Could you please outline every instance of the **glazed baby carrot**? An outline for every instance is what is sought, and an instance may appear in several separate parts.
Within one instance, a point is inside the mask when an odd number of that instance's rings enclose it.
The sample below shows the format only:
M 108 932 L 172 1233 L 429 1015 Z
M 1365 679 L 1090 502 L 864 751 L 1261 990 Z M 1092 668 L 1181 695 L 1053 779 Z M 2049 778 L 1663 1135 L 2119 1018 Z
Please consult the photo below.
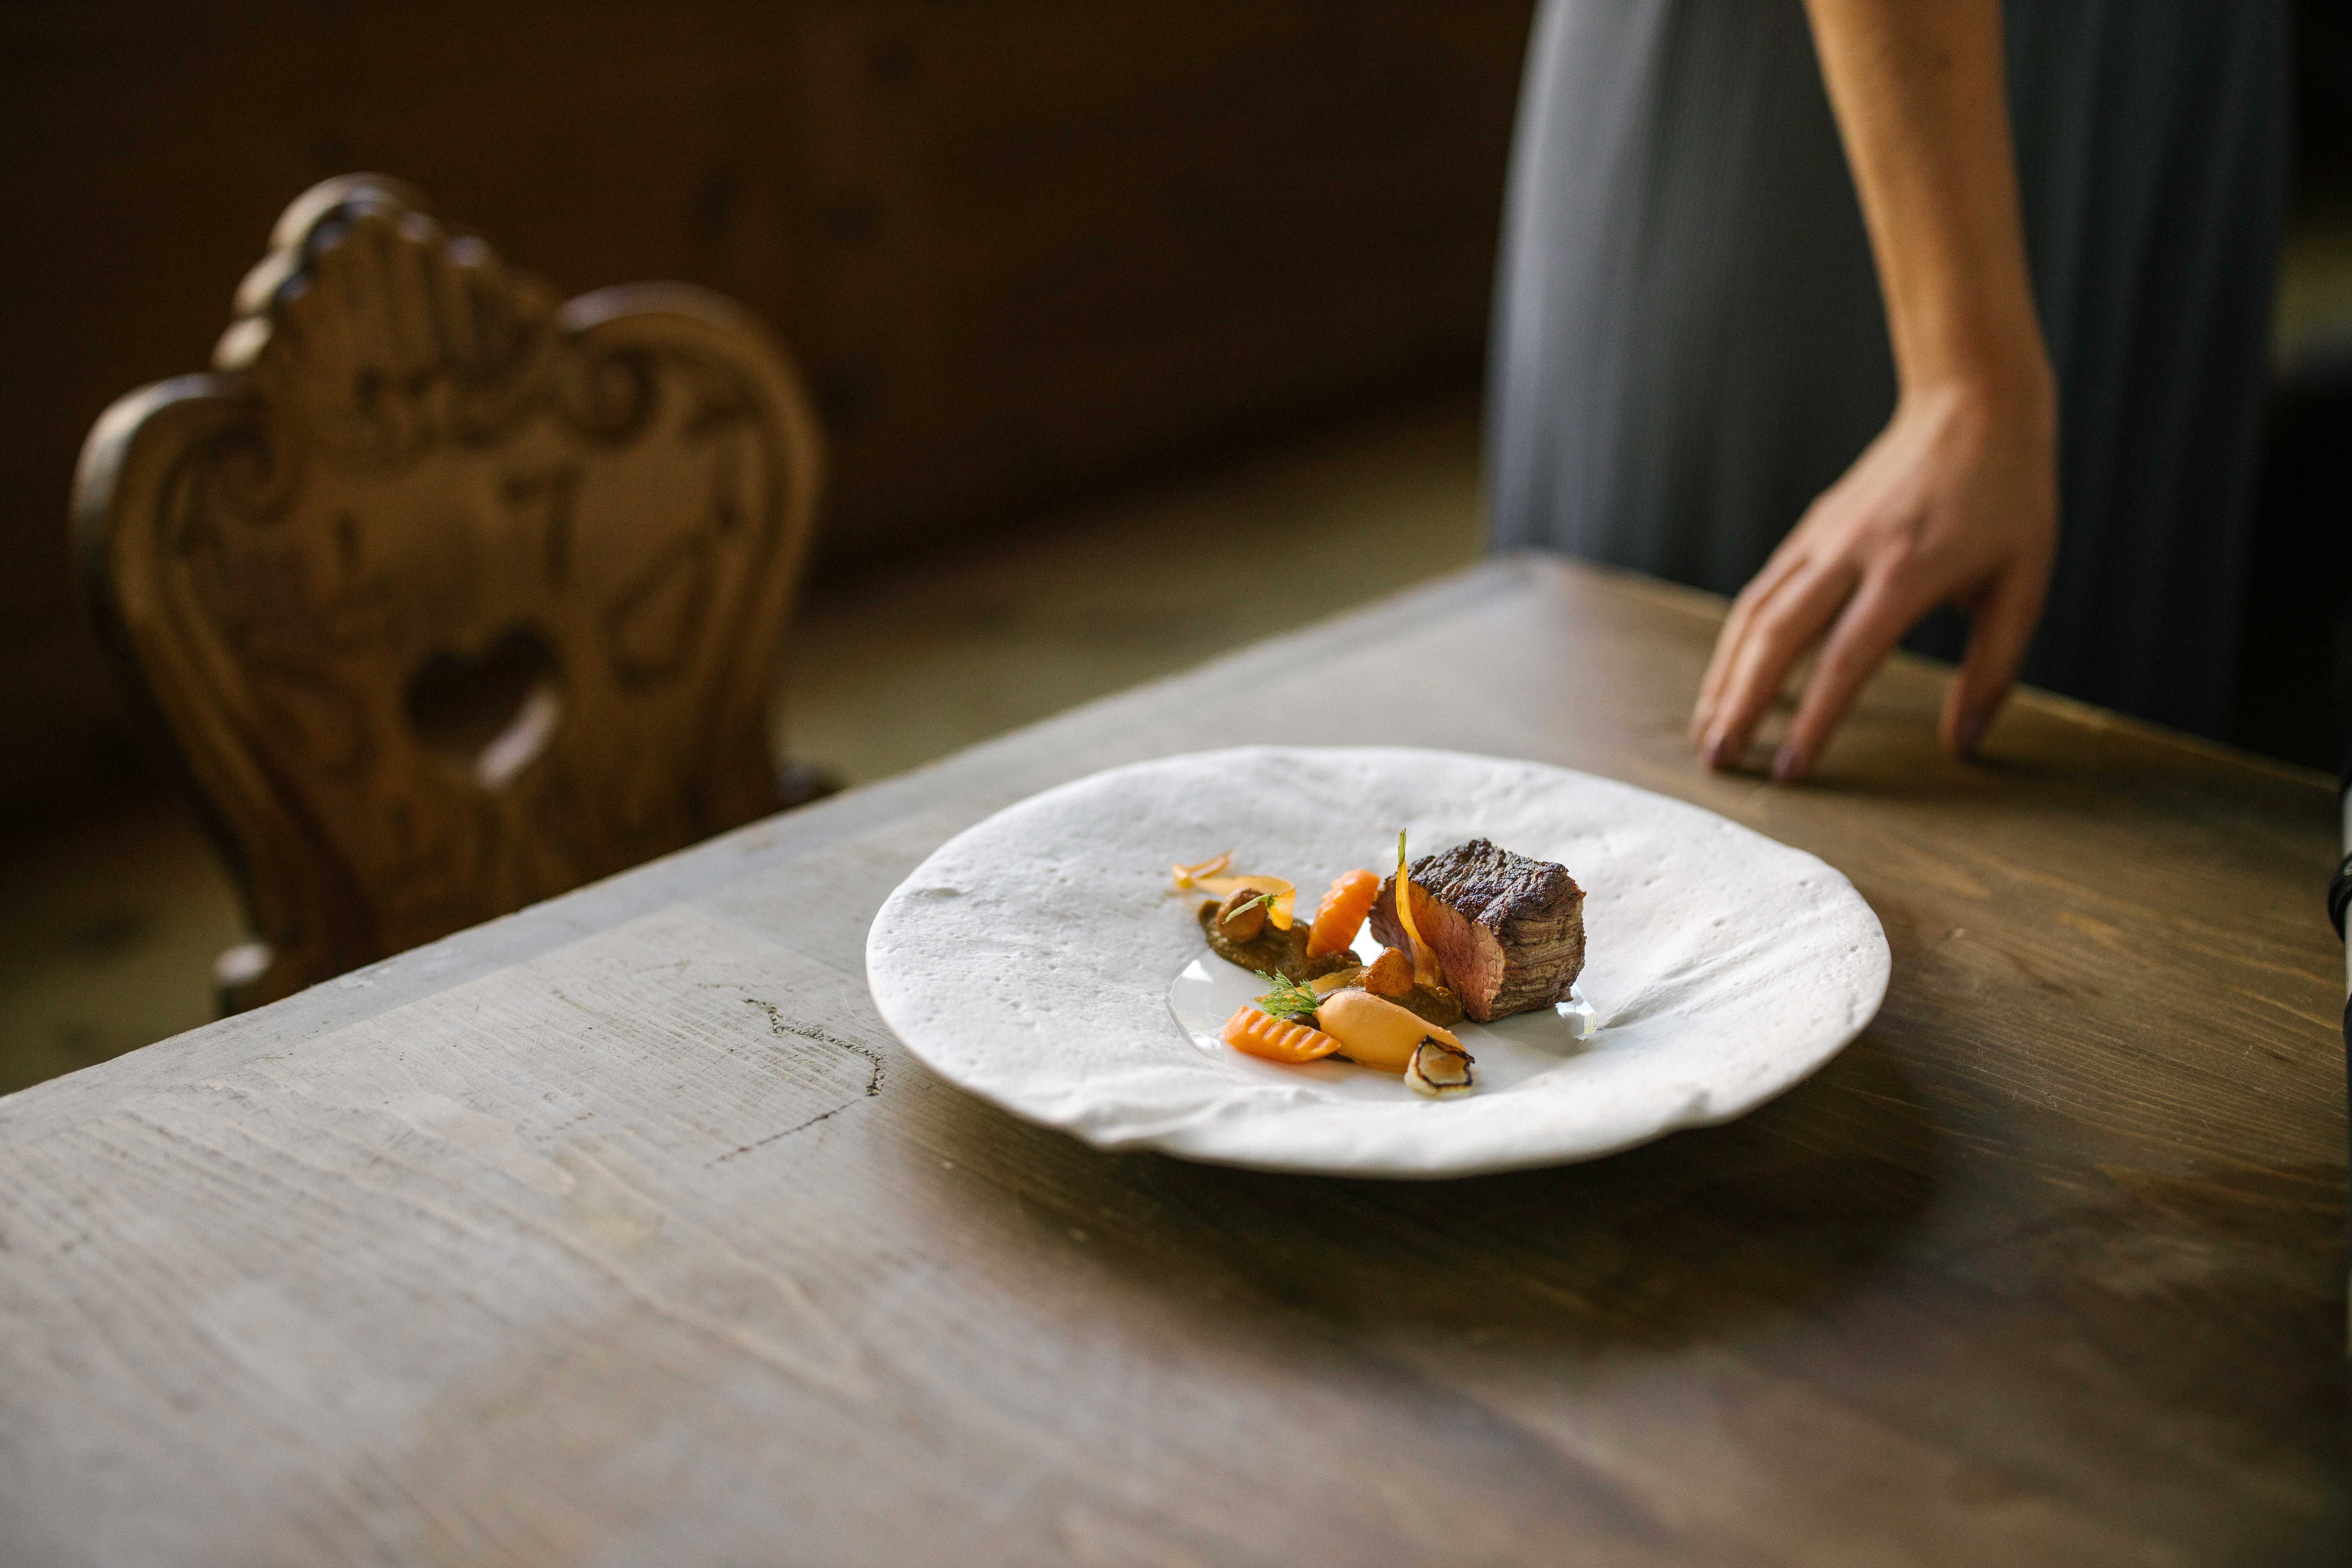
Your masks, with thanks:
M 1223 1025 L 1223 1037 L 1227 1044 L 1242 1053 L 1285 1064 L 1298 1064 L 1317 1060 L 1339 1049 L 1339 1040 L 1306 1025 L 1277 1019 L 1252 1005 L 1239 1007 Z
M 1308 957 L 1318 957 L 1349 949 L 1377 898 L 1381 879 L 1370 871 L 1360 868 L 1344 874 L 1334 882 L 1322 900 L 1310 927 L 1307 950 Z

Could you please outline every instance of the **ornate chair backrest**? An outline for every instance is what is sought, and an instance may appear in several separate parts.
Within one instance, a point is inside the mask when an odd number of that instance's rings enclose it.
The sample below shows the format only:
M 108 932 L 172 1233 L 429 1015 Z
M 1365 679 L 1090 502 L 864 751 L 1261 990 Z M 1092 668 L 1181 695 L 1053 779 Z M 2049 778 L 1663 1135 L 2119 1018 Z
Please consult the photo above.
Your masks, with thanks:
M 224 1004 L 249 1006 L 772 812 L 779 804 L 766 720 L 779 644 L 813 532 L 822 445 L 797 374 L 751 318 L 724 299 L 680 285 L 625 285 L 556 305 L 542 284 L 505 268 L 483 240 L 444 228 L 413 189 L 378 175 L 326 181 L 292 203 L 240 293 L 211 373 L 165 381 L 119 400 L 90 432 L 76 482 L 73 523 L 96 621 L 142 710 L 190 776 L 244 890 L 258 942 L 224 956 Z

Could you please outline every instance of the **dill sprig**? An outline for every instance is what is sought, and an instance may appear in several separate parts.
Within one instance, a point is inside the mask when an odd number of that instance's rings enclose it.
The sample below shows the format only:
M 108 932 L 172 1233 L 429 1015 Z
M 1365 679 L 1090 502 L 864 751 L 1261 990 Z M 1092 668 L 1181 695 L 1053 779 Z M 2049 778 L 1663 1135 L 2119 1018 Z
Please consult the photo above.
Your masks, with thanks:
M 1270 986 L 1268 993 L 1256 999 L 1255 1005 L 1269 1016 L 1297 1022 L 1311 1022 L 1322 999 L 1308 986 L 1274 973 L 1255 972 L 1259 978 Z

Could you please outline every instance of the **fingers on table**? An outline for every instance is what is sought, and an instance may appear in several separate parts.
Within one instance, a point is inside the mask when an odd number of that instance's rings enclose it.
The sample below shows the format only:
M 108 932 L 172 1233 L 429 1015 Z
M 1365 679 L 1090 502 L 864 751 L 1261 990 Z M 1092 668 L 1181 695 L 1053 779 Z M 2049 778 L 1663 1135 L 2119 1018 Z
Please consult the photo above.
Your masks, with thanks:
M 1776 586 L 1760 596 L 1752 612 L 1737 629 L 1727 625 L 1717 656 L 1725 666 L 1701 742 L 1704 760 L 1710 768 L 1727 766 L 1744 755 L 1754 729 L 1799 658 L 1822 634 L 1854 590 L 1860 574 L 1843 561 L 1808 564 L 1785 575 Z
M 1787 783 L 1806 775 L 1864 683 L 1893 649 L 1921 609 L 1885 575 L 1865 576 L 1837 618 L 1811 672 L 1793 720 L 1774 760 L 1772 773 L 1776 781 Z
M 1689 730 L 1689 739 L 1701 744 L 1707 739 L 1739 648 L 1759 606 L 1804 563 L 1801 557 L 1785 551 L 1777 552 L 1737 596 L 1719 633 L 1701 683 Z
M 1962 662 L 1948 691 L 1940 726 L 1945 745 L 1958 755 L 1973 754 L 1991 717 L 2015 682 L 2039 620 L 2043 595 L 2042 576 L 2013 567 L 2000 576 L 1972 612 L 1972 625 Z

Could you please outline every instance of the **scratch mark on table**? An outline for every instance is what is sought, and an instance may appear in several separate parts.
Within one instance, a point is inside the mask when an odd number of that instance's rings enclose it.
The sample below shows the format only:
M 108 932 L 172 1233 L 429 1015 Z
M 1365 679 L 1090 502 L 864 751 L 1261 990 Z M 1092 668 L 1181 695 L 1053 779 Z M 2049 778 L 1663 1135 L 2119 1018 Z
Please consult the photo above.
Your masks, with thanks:
M 884 1063 L 877 1050 L 839 1037 L 816 1026 L 788 1019 L 776 1005 L 748 995 L 744 1002 L 763 1011 L 775 1036 L 800 1038 L 853 1053 L 869 1062 L 870 1069 L 863 1098 L 878 1097 L 884 1083 Z M 714 1165 L 765 1147 L 834 1117 L 858 1102 L 854 1100 L 825 1110 L 800 1123 L 739 1147 L 715 1160 Z

